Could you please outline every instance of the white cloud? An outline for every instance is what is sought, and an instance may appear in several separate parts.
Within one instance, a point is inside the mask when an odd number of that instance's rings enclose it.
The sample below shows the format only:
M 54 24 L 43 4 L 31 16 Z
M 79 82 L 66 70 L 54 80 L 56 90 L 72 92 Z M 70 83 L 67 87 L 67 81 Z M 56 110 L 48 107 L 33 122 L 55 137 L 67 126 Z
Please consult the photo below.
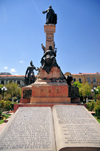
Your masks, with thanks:
M 4 69 L 8 69 L 8 67 L 4 67 Z
M 14 74 L 17 75 L 19 74 Z
M 11 69 L 11 72 L 16 72 L 16 70 L 15 69 Z
M 25 61 L 20 61 L 20 63 L 23 63 Z

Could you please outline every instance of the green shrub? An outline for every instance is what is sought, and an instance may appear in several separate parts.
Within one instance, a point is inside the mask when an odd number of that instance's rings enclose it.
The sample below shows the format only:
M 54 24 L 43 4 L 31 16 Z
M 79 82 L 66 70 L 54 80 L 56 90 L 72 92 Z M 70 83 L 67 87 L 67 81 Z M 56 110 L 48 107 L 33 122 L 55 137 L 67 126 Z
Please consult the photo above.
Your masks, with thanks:
M 0 108 L 0 117 L 1 117 L 3 110 L 4 109 Z
M 100 100 L 100 94 L 97 95 L 97 100 Z
M 14 110 L 14 104 L 19 104 L 16 102 L 11 102 L 11 110 Z
M 100 105 L 96 105 L 94 109 L 95 110 L 95 114 L 99 120 L 100 118 Z
M 2 108 L 4 110 L 5 101 L 4 100 L 0 100 L 0 108 Z
M 5 101 L 12 100 L 11 95 L 12 94 L 8 94 L 6 91 L 5 94 Z
M 4 109 L 5 101 L 4 100 L 0 100 L 0 116 L 1 116 Z
M 9 101 L 5 101 L 4 109 L 7 111 L 11 110 L 11 102 Z
M 87 108 L 89 111 L 93 111 L 95 106 L 95 102 L 93 101 L 87 103 Z
M 95 104 L 96 105 L 100 105 L 100 100 L 97 100 Z
M 0 95 L 0 102 L 2 99 L 2 95 Z

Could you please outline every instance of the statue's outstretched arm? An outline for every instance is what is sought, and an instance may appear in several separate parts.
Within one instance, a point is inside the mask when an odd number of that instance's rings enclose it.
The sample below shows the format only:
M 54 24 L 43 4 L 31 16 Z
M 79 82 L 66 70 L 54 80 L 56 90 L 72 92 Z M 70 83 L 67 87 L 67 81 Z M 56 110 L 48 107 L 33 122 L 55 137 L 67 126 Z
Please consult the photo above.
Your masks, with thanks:
M 42 11 L 43 15 L 44 14 L 48 11 L 46 10 L 47 11 Z
M 34 65 L 33 71 L 35 69 L 37 71 L 36 67 Z
M 37 67 L 36 71 L 39 71 L 39 68 Z
M 43 44 L 41 44 L 42 48 L 45 54 L 45 48 Z

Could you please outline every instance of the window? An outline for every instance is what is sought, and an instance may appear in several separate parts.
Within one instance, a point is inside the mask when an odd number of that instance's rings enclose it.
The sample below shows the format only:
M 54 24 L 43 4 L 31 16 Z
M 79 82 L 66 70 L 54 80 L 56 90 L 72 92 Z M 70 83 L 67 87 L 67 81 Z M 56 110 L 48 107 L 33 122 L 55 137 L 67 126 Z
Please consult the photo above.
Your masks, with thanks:
M 98 87 L 95 85 L 94 84 L 93 89 Z
M 9 80 L 9 83 L 12 83 L 12 80 Z
M 1 84 L 5 85 L 4 84 L 4 81 L 2 79 Z
M 6 84 L 8 84 L 8 80 L 6 80 Z
M 96 77 L 93 77 L 93 83 L 96 83 Z
M 81 78 L 79 78 L 79 82 L 82 83 Z
M 20 81 L 17 81 L 17 84 L 20 84 Z
M 73 80 L 75 83 L 76 79 L 76 78 L 74 78 Z
M 87 82 L 90 83 L 91 83 L 91 78 L 89 77 L 87 77 Z

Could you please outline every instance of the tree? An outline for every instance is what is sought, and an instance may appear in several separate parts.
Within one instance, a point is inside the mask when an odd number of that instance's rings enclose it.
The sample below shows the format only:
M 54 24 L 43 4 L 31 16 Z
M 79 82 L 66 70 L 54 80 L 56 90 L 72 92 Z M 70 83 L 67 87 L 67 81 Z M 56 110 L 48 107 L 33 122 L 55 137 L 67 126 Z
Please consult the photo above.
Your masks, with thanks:
M 86 83 L 82 83 L 82 87 L 80 88 L 82 93 L 83 98 L 84 97 L 87 97 L 91 95 L 91 87 L 88 83 L 87 81 Z
M 16 96 L 17 97 L 21 97 L 21 90 L 20 86 L 19 88 L 17 84 L 12 82 L 13 83 L 6 84 L 6 86 L 4 86 L 8 89 L 7 90 L 6 94 L 10 94 L 11 96 L 11 98 Z
M 5 104 L 4 100 L 0 100 L 0 118 L 4 109 L 4 104 Z
M 76 85 L 79 89 L 79 92 L 80 98 L 81 96 L 86 97 L 91 95 L 91 86 L 87 83 L 89 82 L 85 83 L 80 83 L 79 81 L 75 81 L 74 84 L 75 87 Z
M 7 111 L 11 110 L 11 102 L 9 101 L 5 101 L 5 103 L 4 107 L 6 111 Z
M 99 96 L 100 94 L 100 86 L 97 87 L 98 91 Z
M 99 85 L 96 89 L 96 96 L 97 100 L 100 100 L 100 87 Z
M 75 81 L 74 83 L 74 87 L 75 86 L 79 88 L 79 95 L 81 98 L 82 94 L 81 89 L 82 85 L 79 81 Z
M 78 81 L 75 81 L 74 83 L 74 87 L 75 86 L 79 88 L 83 85 Z

